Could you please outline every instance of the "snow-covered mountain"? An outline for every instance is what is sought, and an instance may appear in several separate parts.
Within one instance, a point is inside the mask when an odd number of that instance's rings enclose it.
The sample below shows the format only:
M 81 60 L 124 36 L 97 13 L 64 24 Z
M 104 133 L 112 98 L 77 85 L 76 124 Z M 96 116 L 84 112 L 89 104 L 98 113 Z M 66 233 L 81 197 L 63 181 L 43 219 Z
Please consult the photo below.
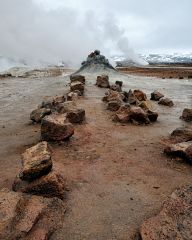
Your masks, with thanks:
M 192 65 L 192 53 L 183 54 L 177 53 L 173 53 L 175 54 L 150 54 L 148 55 L 140 54 L 140 57 L 147 61 L 149 63 L 155 64 L 156 63 L 174 63 L 187 64 L 191 63 Z
M 147 64 L 143 64 L 142 65 L 142 59 L 144 63 L 155 64 L 192 64 L 192 53 L 182 54 L 178 53 L 170 54 L 157 54 L 153 53 L 155 54 L 139 54 L 138 56 L 141 60 L 141 61 L 138 61 L 138 57 L 137 59 L 129 58 L 125 59 L 127 58 L 120 56 L 114 56 L 112 57 L 115 62 L 116 62 L 118 66 L 132 66 L 145 65 Z

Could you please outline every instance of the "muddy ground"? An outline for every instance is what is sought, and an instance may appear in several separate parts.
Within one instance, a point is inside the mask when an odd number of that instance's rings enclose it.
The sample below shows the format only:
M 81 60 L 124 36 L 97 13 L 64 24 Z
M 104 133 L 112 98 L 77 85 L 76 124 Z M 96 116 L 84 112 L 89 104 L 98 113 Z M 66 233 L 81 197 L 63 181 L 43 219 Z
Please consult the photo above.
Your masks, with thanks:
M 153 101 L 154 109 L 158 111 L 159 117 L 157 122 L 148 126 L 122 125 L 111 121 L 111 113 L 106 110 L 106 106 L 101 100 L 106 90 L 95 87 L 96 74 L 89 74 L 85 75 L 87 80 L 85 98 L 78 100 L 77 104 L 86 109 L 86 122 L 75 126 L 75 134 L 69 142 L 59 143 L 52 143 L 54 167 L 66 178 L 69 190 L 66 194 L 67 211 L 65 215 L 64 226 L 52 236 L 52 240 L 89 240 L 109 240 L 116 239 L 120 240 L 135 239 L 138 231 L 143 221 L 159 212 L 163 202 L 175 188 L 192 182 L 192 167 L 184 162 L 171 159 L 163 154 L 164 140 L 175 128 L 183 126 L 191 127 L 191 123 L 186 123 L 179 119 L 184 107 L 192 107 L 192 80 L 183 80 L 173 79 L 169 81 L 165 79 L 151 78 L 118 74 L 110 74 L 110 81 L 124 80 L 124 90 L 135 89 L 141 89 L 149 95 L 156 88 L 174 101 L 175 106 L 171 108 L 159 105 Z M 0 80 L 0 167 L 0 188 L 7 187 L 11 190 L 11 185 L 20 168 L 20 154 L 29 146 L 36 143 L 40 140 L 40 126 L 31 124 L 29 120 L 29 114 L 42 100 L 44 96 L 51 96 L 65 93 L 68 88 L 69 76 L 50 78 L 6 78 Z

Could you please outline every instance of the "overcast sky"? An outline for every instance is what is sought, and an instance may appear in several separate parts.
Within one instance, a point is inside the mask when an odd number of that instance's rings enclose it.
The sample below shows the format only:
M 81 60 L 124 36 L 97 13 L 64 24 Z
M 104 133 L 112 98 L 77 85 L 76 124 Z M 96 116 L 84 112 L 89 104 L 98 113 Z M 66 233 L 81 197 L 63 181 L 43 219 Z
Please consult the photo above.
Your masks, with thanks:
M 110 0 L 72 0 L 68 1 L 62 0 L 34 0 L 38 3 L 41 4 L 48 9 L 61 8 L 66 6 L 77 10 L 82 13 L 88 10 L 92 10 L 101 16 L 111 14 L 115 17 L 119 24 L 125 31 L 125 33 L 130 42 L 131 46 L 140 52 L 152 52 L 157 51 L 161 52 L 188 51 L 192 51 L 192 0 L 120 0 L 116 1 Z
M 26 0 L 0 0 L 0 29 L 1 33 L 0 42 L 0 53 L 9 56 L 15 56 L 26 58 L 48 60 L 54 60 L 63 59 L 70 62 L 76 59 L 76 63 L 80 61 L 88 52 L 97 48 L 101 49 L 107 56 L 118 52 L 132 56 L 134 52 L 139 53 L 155 53 L 192 52 L 192 0 L 109 0 Z

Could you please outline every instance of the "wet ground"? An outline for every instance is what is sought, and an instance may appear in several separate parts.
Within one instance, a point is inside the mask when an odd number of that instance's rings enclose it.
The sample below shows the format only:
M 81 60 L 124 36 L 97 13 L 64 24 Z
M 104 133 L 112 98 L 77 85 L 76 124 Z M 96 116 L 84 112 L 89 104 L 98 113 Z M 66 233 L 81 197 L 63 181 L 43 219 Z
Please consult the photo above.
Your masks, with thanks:
M 106 106 L 101 100 L 106 90 L 95 87 L 96 74 L 86 74 L 87 81 L 85 97 L 76 103 L 86 109 L 86 123 L 75 126 L 75 134 L 71 141 L 58 144 L 52 144 L 54 165 L 63 175 L 67 180 L 69 190 L 66 195 L 67 209 L 64 221 L 64 227 L 55 233 L 52 239 L 73 240 L 89 239 L 109 240 L 113 239 L 124 240 L 137 238 L 137 233 L 144 219 L 148 218 L 158 212 L 167 196 L 176 188 L 192 181 L 191 167 L 184 162 L 176 161 L 167 157 L 162 153 L 163 149 L 164 138 L 168 137 L 169 133 L 177 127 L 185 126 L 192 127 L 191 124 L 183 122 L 179 118 L 184 107 L 192 107 L 192 80 L 171 80 L 133 76 L 118 74 L 110 74 L 111 83 L 117 80 L 124 80 L 124 90 L 135 89 L 141 89 L 149 95 L 153 90 L 158 89 L 167 97 L 171 98 L 174 102 L 175 106 L 171 108 L 159 105 L 153 101 L 153 108 L 159 112 L 158 122 L 147 126 L 123 125 L 112 122 L 110 112 L 106 111 Z M 27 79 L 13 78 L 0 80 L 0 162 L 1 166 L 0 171 L 1 176 L 0 188 L 5 187 L 11 188 L 11 184 L 20 167 L 20 154 L 24 149 L 40 140 L 39 125 L 31 125 L 29 119 L 29 114 L 41 101 L 44 96 L 51 96 L 65 93 L 68 88 L 69 77 L 57 77 L 55 78 L 43 78 Z

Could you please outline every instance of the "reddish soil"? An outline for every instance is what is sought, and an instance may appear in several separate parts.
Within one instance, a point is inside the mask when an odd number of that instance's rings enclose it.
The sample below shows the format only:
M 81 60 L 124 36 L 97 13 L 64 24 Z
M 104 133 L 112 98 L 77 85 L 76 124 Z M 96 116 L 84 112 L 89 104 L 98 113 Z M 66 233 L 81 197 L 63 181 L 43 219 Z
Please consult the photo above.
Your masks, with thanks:
M 191 171 L 192 167 L 181 161 L 178 162 L 165 156 L 162 152 L 164 147 L 163 139 L 168 137 L 169 133 L 178 126 L 191 126 L 179 119 L 183 108 L 191 105 L 191 91 L 192 85 L 186 81 L 173 80 L 175 84 L 171 85 L 161 80 L 161 84 L 157 81 L 141 77 L 136 78 L 118 74 L 110 75 L 111 81 L 124 80 L 126 90 L 130 88 L 134 89 L 139 88 L 148 94 L 156 88 L 160 89 L 174 100 L 175 107 L 169 108 L 153 103 L 154 107 L 159 113 L 158 122 L 147 126 L 123 125 L 112 122 L 110 113 L 101 99 L 105 91 L 94 86 L 96 75 L 92 74 L 86 74 L 87 80 L 85 98 L 80 99 L 77 104 L 86 110 L 86 122 L 80 125 L 75 125 L 75 134 L 69 142 L 52 143 L 54 167 L 66 178 L 69 190 L 66 195 L 67 211 L 65 215 L 63 228 L 55 233 L 51 239 L 58 240 L 105 239 L 137 239 L 140 226 L 144 220 L 159 212 L 163 202 L 175 188 L 186 184 L 192 181 Z M 30 125 L 29 114 L 42 100 L 42 96 L 61 94 L 69 88 L 65 86 L 69 77 L 58 77 L 59 78 L 23 79 L 14 78 L 1 80 L 0 85 L 5 88 L 0 92 L 1 110 L 2 115 L 0 119 L 1 128 L 0 137 L 0 151 L 1 175 L 0 188 L 5 187 L 11 188 L 11 184 L 20 167 L 20 153 L 29 146 L 36 143 L 40 140 L 40 125 Z
M 185 67 L 181 66 L 181 67 L 174 66 L 170 67 L 164 66 L 155 66 L 151 67 L 117 67 L 118 71 L 129 74 L 145 76 L 152 77 L 165 78 L 169 79 L 173 78 L 177 78 L 181 79 L 183 78 L 192 79 L 192 67 Z

